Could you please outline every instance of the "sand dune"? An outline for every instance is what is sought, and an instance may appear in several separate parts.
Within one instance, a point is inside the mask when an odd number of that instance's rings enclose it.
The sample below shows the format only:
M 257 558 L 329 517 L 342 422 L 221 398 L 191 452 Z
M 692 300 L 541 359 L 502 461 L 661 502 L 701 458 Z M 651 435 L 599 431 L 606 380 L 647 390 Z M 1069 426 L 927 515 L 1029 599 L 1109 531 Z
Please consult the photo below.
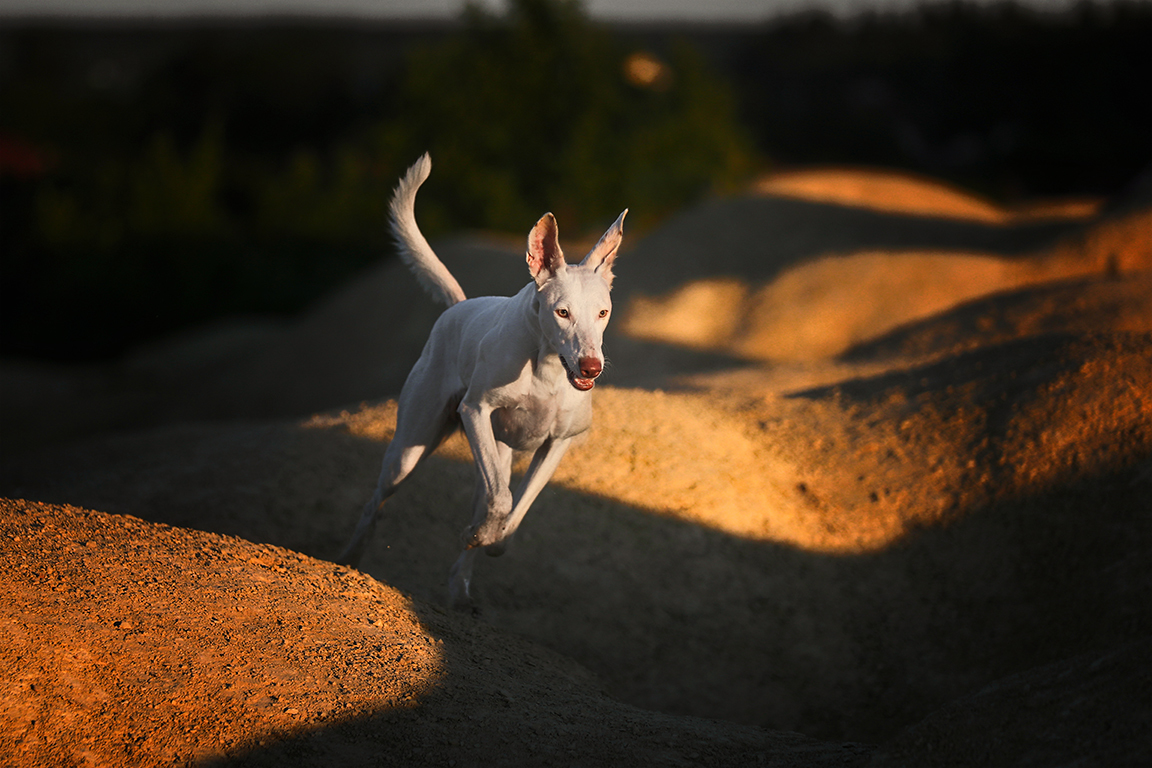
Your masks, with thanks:
M 1152 270 L 1148 233 L 1152 231 L 1152 213 L 1144 211 L 1094 226 L 1086 232 L 1023 256 L 959 251 L 857 251 L 822 255 L 787 268 L 767 281 L 757 282 L 740 273 L 690 281 L 659 296 L 637 295 L 626 305 L 621 326 L 624 333 L 637 338 L 731 354 L 742 359 L 771 361 L 816 360 L 838 354 L 910 322 L 930 317 L 978 296 L 1059 280 Z M 1131 312 L 1128 320 L 1136 329 L 1152 329 L 1152 316 L 1144 311 L 1141 319 Z
M 637 764 L 657 755 L 669 763 L 698 759 L 749 764 L 768 759 L 785 766 L 841 765 L 865 752 L 855 745 L 827 745 L 802 736 L 646 712 L 604 698 L 595 679 L 574 663 L 531 643 L 494 632 L 483 624 L 418 603 L 363 574 L 278 548 L 69 507 L 3 501 L 0 529 L 9 545 L 0 553 L 9 586 L 1 600 L 7 619 L 0 627 L 0 657 L 7 671 L 0 717 L 0 745 L 8 765 L 114 764 L 361 765 L 378 764 L 541 765 L 578 758 L 601 764 Z M 57 564 L 46 572 L 37 567 L 45 561 Z
M 453 437 L 392 501 L 362 574 L 327 564 L 350 531 L 395 423 L 395 395 L 437 312 L 394 264 L 374 269 L 293 323 L 181 340 L 104 371 L 24 371 L 24 415 L 5 424 L 57 436 L 4 462 L 0 493 L 40 503 L 6 502 L 0 517 L 5 596 L 0 748 L 29 766 L 87 758 L 110 764 L 208 756 L 199 746 L 214 741 L 223 764 L 367 763 L 525 765 L 563 761 L 602 764 L 956 765 L 1080 759 L 1093 764 L 1138 764 L 1150 757 L 1146 739 L 1152 548 L 1146 503 L 1152 488 L 1152 259 L 1146 206 L 1082 222 L 964 213 L 963 200 L 921 188 L 936 209 L 897 216 L 888 202 L 857 206 L 869 187 L 850 173 L 835 204 L 768 196 L 709 202 L 675 219 L 621 255 L 610 369 L 596 392 L 596 425 L 541 496 L 508 555 L 477 565 L 481 618 L 443 613 L 447 576 L 473 485 L 466 442 Z M 436 245 L 469 294 L 512 292 L 526 280 L 515 244 L 464 238 Z M 85 422 L 68 444 L 68 392 L 84 392 Z
M 1098 213 L 1103 205 L 1103 200 L 1081 199 L 1038 201 L 1013 209 L 1004 208 L 961 189 L 915 174 L 874 169 L 823 168 L 798 170 L 773 174 L 754 183 L 751 190 L 760 194 L 864 208 L 886 212 L 940 218 L 950 218 L 998 224 L 1006 224 L 1039 219 L 1087 219 Z

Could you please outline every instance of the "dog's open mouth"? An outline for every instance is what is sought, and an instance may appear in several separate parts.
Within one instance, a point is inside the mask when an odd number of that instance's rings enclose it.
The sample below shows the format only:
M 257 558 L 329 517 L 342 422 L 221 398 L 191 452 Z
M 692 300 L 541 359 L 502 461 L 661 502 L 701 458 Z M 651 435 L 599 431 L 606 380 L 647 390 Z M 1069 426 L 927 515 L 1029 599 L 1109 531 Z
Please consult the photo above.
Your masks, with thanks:
M 560 359 L 570 382 L 577 390 L 586 391 L 591 390 L 595 385 L 594 379 L 590 378 L 584 378 L 577 376 L 564 356 L 560 355 Z

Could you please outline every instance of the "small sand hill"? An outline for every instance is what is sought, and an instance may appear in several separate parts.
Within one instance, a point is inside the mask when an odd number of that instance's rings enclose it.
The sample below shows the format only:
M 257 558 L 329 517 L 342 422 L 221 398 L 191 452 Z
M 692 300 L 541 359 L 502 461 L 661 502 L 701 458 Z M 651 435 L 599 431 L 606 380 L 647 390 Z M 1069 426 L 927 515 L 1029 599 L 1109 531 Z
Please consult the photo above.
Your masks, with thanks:
M 611 367 L 596 390 L 596 426 L 568 455 L 505 556 L 477 563 L 480 618 L 442 614 L 447 573 L 467 518 L 473 479 L 466 442 L 454 437 L 394 497 L 361 574 L 327 565 L 350 532 L 396 422 L 394 394 L 436 314 L 403 272 L 383 265 L 291 325 L 245 337 L 243 354 L 207 354 L 175 378 L 160 360 L 180 360 L 179 345 L 154 349 L 117 372 L 136 390 L 88 401 L 155 426 L 43 447 L 0 469 L 0 493 L 94 511 L 11 502 L 0 515 L 17 567 L 6 567 L 14 641 L 42 682 L 0 672 L 6 715 L 25 755 L 70 755 L 32 708 L 62 707 L 100 749 L 123 749 L 127 733 L 154 754 L 187 755 L 201 733 L 264 765 L 318 756 L 409 764 L 590 763 L 848 765 L 1050 764 L 1076 759 L 1098 764 L 1147 763 L 1149 603 L 1152 599 L 1152 368 L 1146 207 L 1094 221 L 975 221 L 773 195 L 709 202 L 675 219 L 620 256 Z M 515 244 L 459 240 L 437 246 L 468 293 L 510 293 L 525 282 Z M 646 300 L 657 315 L 679 309 L 671 298 L 700 284 L 736 286 L 743 297 L 681 313 L 674 329 L 697 340 L 637 335 L 629 319 Z M 738 346 L 818 313 L 803 337 L 820 351 L 748 355 Z M 146 678 L 118 612 L 131 597 L 162 674 Z M 52 656 L 27 639 L 51 632 L 91 655 Z M 215 715 L 194 702 L 228 684 L 247 687 Z M 193 726 L 155 714 L 169 697 L 190 714 Z M 751 311 L 762 291 L 776 291 L 775 321 Z M 62 421 L 68 409 L 57 399 L 29 412 Z M 901 307 L 894 280 L 911 308 L 894 321 L 875 307 Z M 254 666 L 220 658 L 221 636 Z M 97 702 L 75 690 L 123 691 Z
M 717 764 L 840 765 L 858 763 L 866 751 L 852 745 L 830 746 L 801 736 L 646 712 L 609 700 L 587 672 L 557 654 L 413 600 L 363 574 L 271 546 L 64 506 L 0 501 L 0 570 L 4 575 L 0 630 L 0 749 L 7 765 L 378 765 L 548 765 L 577 759 L 603 765 L 703 762 Z

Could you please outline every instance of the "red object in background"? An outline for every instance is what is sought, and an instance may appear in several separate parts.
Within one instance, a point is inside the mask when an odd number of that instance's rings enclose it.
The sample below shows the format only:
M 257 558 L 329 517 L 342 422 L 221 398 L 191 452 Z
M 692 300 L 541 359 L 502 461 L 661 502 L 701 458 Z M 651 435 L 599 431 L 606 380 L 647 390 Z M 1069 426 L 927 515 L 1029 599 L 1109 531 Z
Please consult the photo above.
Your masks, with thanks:
M 37 178 L 45 174 L 53 164 L 50 155 L 43 150 L 15 136 L 0 134 L 0 177 L 9 176 L 25 179 Z

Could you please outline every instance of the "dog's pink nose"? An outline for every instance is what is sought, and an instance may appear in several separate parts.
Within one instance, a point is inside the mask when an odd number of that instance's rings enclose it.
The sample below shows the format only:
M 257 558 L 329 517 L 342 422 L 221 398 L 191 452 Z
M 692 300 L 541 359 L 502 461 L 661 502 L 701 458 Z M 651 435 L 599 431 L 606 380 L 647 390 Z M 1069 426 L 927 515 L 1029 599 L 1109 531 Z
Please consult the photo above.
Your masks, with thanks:
M 581 376 L 588 379 L 593 379 L 599 376 L 602 371 L 602 363 L 599 359 L 590 357 L 582 357 L 578 362 Z

